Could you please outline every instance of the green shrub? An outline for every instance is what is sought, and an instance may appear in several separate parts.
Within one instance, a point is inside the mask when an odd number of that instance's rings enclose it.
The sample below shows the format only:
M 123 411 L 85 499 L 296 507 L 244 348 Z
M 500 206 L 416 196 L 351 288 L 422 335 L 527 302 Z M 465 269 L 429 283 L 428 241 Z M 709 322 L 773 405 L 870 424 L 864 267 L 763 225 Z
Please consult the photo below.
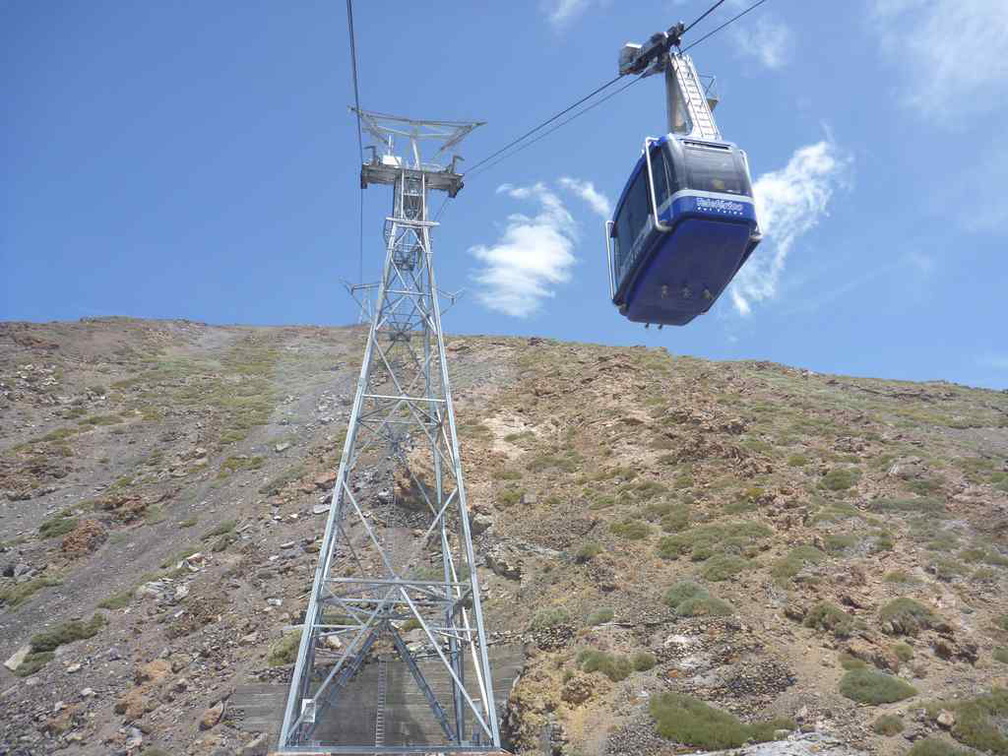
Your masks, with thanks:
M 613 534 L 628 540 L 641 540 L 647 537 L 650 532 L 650 528 L 645 522 L 638 520 L 624 520 L 626 521 L 610 524 L 610 530 Z
M 835 636 L 839 638 L 849 637 L 856 627 L 856 619 L 831 602 L 824 601 L 818 603 L 811 608 L 804 619 L 804 626 L 830 632 Z
M 920 497 L 903 499 L 887 498 L 880 498 L 873 501 L 871 507 L 874 511 L 881 512 L 912 514 L 940 515 L 945 513 L 946 509 L 943 501 L 932 497 Z
M 652 697 L 649 708 L 659 734 L 664 738 L 689 746 L 710 749 L 736 748 L 748 742 L 766 742 L 774 739 L 776 731 L 782 729 L 793 729 L 794 724 L 788 720 L 778 720 L 750 725 L 741 722 L 731 714 L 714 708 L 691 696 L 673 693 L 665 693 Z
M 955 703 L 952 707 L 956 716 L 956 722 L 951 731 L 952 736 L 958 741 L 979 751 L 1002 755 L 1008 754 L 1008 732 L 1003 728 L 1008 720 L 1008 688 L 993 688 L 990 694 Z
M 634 670 L 640 672 L 648 671 L 654 667 L 656 663 L 656 658 L 651 652 L 642 650 L 634 653 L 631 657 L 631 663 Z
M 106 623 L 105 617 L 100 614 L 95 614 L 90 621 L 86 622 L 72 620 L 62 624 L 51 630 L 36 634 L 31 637 L 30 643 L 32 652 L 50 652 L 62 645 L 93 637 Z
M 917 695 L 917 690 L 902 679 L 886 673 L 875 671 L 865 668 L 848 670 L 840 682 L 839 689 L 841 694 L 850 699 L 862 703 L 877 705 L 883 703 L 893 703 Z
M 753 561 L 731 554 L 716 554 L 704 562 L 701 572 L 704 578 L 712 582 L 722 581 L 752 568 Z
M 842 555 L 856 548 L 859 544 L 861 539 L 852 534 L 831 534 L 826 536 L 825 543 L 826 551 L 833 555 Z
M 904 725 L 902 718 L 898 715 L 892 714 L 888 714 L 878 717 L 872 725 L 872 730 L 877 734 L 888 736 L 896 735 L 903 731 Z
M 831 491 L 842 491 L 851 488 L 857 481 L 860 476 L 860 471 L 854 468 L 835 468 L 824 475 L 820 483 L 821 487 Z
M 507 488 L 499 493 L 498 498 L 499 504 L 504 507 L 510 507 L 520 502 L 525 494 L 524 490 L 513 488 Z
M 703 561 L 718 553 L 742 555 L 750 555 L 758 551 L 772 534 L 771 529 L 763 524 L 749 521 L 732 521 L 725 523 L 709 523 L 693 527 L 681 533 L 664 537 L 659 540 L 658 547 L 659 556 L 668 559 L 674 559 L 687 554 L 692 561 Z
M 732 614 L 733 610 L 729 604 L 715 597 L 710 596 L 706 589 L 696 583 L 689 581 L 682 581 L 672 586 L 666 594 L 665 599 L 668 606 L 674 610 L 678 616 L 685 617 L 718 616 L 726 616 Z
M 880 611 L 879 616 L 884 631 L 896 635 L 917 635 L 920 631 L 936 627 L 940 622 L 936 615 L 927 607 L 910 598 L 902 597 L 894 600 L 885 605 Z
M 55 657 L 55 653 L 50 650 L 45 652 L 30 652 L 23 661 L 13 673 L 20 677 L 26 677 L 32 675 L 43 667 Z
M 661 517 L 660 524 L 663 531 L 670 533 L 677 533 L 688 528 L 694 519 L 694 513 L 691 507 L 685 504 L 679 504 L 672 507 Z
M 595 626 L 609 622 L 613 619 L 614 613 L 612 609 L 607 607 L 602 607 L 592 612 L 587 619 L 587 624 L 590 626 Z
M 133 597 L 134 589 L 127 589 L 111 595 L 102 600 L 98 605 L 101 609 L 116 610 L 124 608 L 129 605 Z
M 61 578 L 54 576 L 41 576 L 19 583 L 13 583 L 6 587 L 0 587 L 0 605 L 7 605 L 13 608 L 18 606 L 44 587 L 50 587 L 62 584 Z
M 807 456 L 800 454 L 795 454 L 788 457 L 787 464 L 792 467 L 801 467 L 807 465 L 809 461 Z
M 569 612 L 565 609 L 561 607 L 540 609 L 533 617 L 531 626 L 533 630 L 547 630 L 562 625 L 570 623 L 571 618 Z
M 294 663 L 296 658 L 301 638 L 301 630 L 294 630 L 285 634 L 271 645 L 268 652 L 267 661 L 270 666 L 283 666 Z
M 912 646 L 904 642 L 897 642 L 890 647 L 893 652 L 901 662 L 908 662 L 913 657 L 914 651 Z
M 683 602 L 692 598 L 708 595 L 706 589 L 702 586 L 694 582 L 688 581 L 680 581 L 672 586 L 666 594 L 665 598 L 666 602 L 671 608 L 675 609 Z
M 601 672 L 614 682 L 622 681 L 628 677 L 632 670 L 632 663 L 625 655 L 611 654 L 593 649 L 584 649 L 578 654 L 577 661 L 582 671 L 590 673 L 597 671 Z
M 65 535 L 77 527 L 78 522 L 78 518 L 65 516 L 64 514 L 59 514 L 43 522 L 38 529 L 40 536 L 47 539 Z
M 1008 664 L 1008 647 L 999 647 L 994 650 L 992 655 L 995 660 L 1004 664 Z
M 203 535 L 201 540 L 206 541 L 213 538 L 231 533 L 235 528 L 237 524 L 236 520 L 231 519 L 224 521 L 214 528 Z M 191 552 L 188 556 L 196 552 Z
M 900 583 L 909 584 L 919 582 L 910 573 L 904 570 L 896 570 L 885 573 L 883 580 L 889 583 Z
M 907 752 L 906 756 L 973 756 L 972 752 L 959 748 L 941 738 L 931 737 L 926 739 L 916 742 L 912 748 Z
M 575 562 L 583 564 L 588 562 L 603 551 L 602 547 L 597 541 L 587 541 L 580 546 L 575 554 Z
M 813 566 L 821 563 L 827 559 L 826 554 L 814 546 L 806 544 L 792 548 L 788 555 L 775 563 L 771 571 L 772 576 L 779 581 L 787 581 L 792 579 L 808 566 Z

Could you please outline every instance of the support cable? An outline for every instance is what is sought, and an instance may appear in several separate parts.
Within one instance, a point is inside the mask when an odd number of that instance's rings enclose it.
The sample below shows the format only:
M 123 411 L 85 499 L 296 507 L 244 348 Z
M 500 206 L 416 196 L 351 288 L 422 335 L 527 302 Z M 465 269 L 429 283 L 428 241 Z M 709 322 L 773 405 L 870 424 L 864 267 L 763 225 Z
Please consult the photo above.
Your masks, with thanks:
M 484 166 L 492 158 L 504 152 L 528 136 L 602 91 L 616 81 L 615 79 L 598 88 L 593 94 L 589 95 L 524 135 L 520 137 L 478 163 L 466 174 L 468 178 L 473 178 L 513 156 L 616 95 L 627 89 L 643 77 L 639 77 L 592 103 L 550 129 L 536 136 L 503 156 Z M 766 2 L 768 0 L 759 0 L 751 5 L 682 50 L 684 52 L 700 44 Z M 719 0 L 685 28 L 684 32 L 694 27 L 722 4 L 725 0 Z M 440 217 L 444 209 L 443 205 L 436 217 Z
M 621 78 L 621 74 L 601 85 L 596 88 L 591 92 L 536 126 L 476 163 L 468 170 L 471 172 L 488 162 L 505 151 L 556 120 L 609 87 Z
M 700 16 L 695 20 L 684 28 L 682 34 L 687 32 L 699 23 L 722 4 L 726 0 L 718 0 Z
M 347 20 L 353 81 L 356 118 L 357 138 L 359 150 L 359 164 L 362 165 L 364 161 L 362 133 L 360 111 L 359 83 L 356 48 L 353 18 L 352 0 L 346 0 Z M 364 188 L 361 184 L 359 196 L 359 227 L 358 231 L 359 249 L 358 282 L 363 283 L 363 212 Z
M 720 25 L 713 30 L 681 50 L 686 52 L 717 33 L 734 22 L 738 20 L 767 1 L 768 0 L 758 0 L 758 1 Z

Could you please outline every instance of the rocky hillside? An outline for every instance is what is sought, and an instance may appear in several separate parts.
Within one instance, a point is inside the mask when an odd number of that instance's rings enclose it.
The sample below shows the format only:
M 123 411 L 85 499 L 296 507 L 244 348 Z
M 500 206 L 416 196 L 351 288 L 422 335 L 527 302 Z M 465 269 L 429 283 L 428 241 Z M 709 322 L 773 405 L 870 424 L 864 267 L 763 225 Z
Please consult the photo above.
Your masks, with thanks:
M 448 340 L 468 487 L 477 517 L 488 628 L 524 650 L 524 666 L 511 692 L 504 725 L 513 752 L 566 754 L 668 754 L 786 740 L 753 753 L 1008 754 L 1008 394 L 941 383 L 905 383 L 824 375 L 768 363 L 714 363 L 641 348 L 615 348 L 532 339 L 463 337 Z M 111 319 L 68 324 L 0 324 L 0 659 L 0 754 L 249 754 L 266 752 L 266 723 L 243 717 L 235 692 L 253 683 L 282 685 L 292 660 L 291 639 L 306 602 L 364 338 L 360 328 L 252 328 Z

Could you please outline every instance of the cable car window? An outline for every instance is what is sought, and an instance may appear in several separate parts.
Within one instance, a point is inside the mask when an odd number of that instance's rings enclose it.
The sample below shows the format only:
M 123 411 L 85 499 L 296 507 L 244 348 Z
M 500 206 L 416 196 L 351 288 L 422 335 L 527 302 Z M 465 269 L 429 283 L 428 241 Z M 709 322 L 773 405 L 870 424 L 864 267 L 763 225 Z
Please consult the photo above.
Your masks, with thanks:
M 666 153 L 664 148 L 660 146 L 651 151 L 651 164 L 654 181 L 655 195 L 655 200 L 658 207 L 661 207 L 669 195 L 668 177 L 666 167 Z
M 739 169 L 733 152 L 729 150 L 713 149 L 685 146 L 685 152 L 690 188 L 695 190 L 748 196 L 750 192 L 744 173 Z

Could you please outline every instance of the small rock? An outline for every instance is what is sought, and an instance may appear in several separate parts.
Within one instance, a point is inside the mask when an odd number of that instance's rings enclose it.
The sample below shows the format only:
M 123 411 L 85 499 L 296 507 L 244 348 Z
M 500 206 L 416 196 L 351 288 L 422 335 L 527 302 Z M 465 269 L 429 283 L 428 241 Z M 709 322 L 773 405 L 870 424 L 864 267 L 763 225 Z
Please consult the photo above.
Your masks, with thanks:
M 10 671 L 14 671 L 18 669 L 27 657 L 31 650 L 30 644 L 26 644 L 22 646 L 4 662 L 4 666 Z
M 250 645 L 254 644 L 258 642 L 259 637 L 257 632 L 253 632 L 241 637 L 239 641 L 240 645 Z
M 938 725 L 944 729 L 949 730 L 955 725 L 956 721 L 955 714 L 950 710 L 942 709 L 936 718 Z
M 471 519 L 471 527 L 473 535 L 478 535 L 486 531 L 493 526 L 494 522 L 493 518 L 483 513 L 476 513 Z
M 260 733 L 239 749 L 238 756 L 259 756 L 260 753 L 265 753 L 266 733 Z
M 96 695 L 95 691 L 89 687 L 84 687 L 80 692 L 80 697 L 84 698 L 88 698 L 93 697 Z
M 318 504 L 313 507 L 312 511 L 315 515 L 326 513 L 331 509 L 330 504 L 327 503 L 323 504 Z
M 66 668 L 66 672 L 69 674 L 73 674 L 79 672 L 81 668 L 81 663 L 73 663 Z
M 213 728 L 222 718 L 224 710 L 224 703 L 221 701 L 204 711 L 199 722 L 199 730 L 207 730 Z
M 288 442 L 282 442 L 275 444 L 274 449 L 276 453 L 282 453 L 292 445 Z
M 289 549 L 293 548 L 296 544 L 296 542 L 294 541 L 290 541 L 280 545 L 281 550 L 282 549 Z

